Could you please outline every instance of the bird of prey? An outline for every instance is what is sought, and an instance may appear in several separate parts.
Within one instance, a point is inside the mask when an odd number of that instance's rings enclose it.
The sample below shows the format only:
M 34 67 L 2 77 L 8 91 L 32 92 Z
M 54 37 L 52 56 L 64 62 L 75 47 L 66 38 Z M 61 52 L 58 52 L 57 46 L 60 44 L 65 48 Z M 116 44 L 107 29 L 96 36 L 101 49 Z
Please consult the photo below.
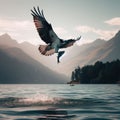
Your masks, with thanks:
M 59 51 L 59 49 L 66 48 L 72 46 L 76 41 L 80 40 L 81 36 L 76 39 L 70 39 L 66 40 L 60 39 L 54 31 L 51 24 L 47 22 L 46 18 L 44 17 L 43 10 L 40 11 L 39 7 L 35 8 L 34 6 L 33 9 L 34 10 L 31 10 L 33 18 L 35 25 L 35 26 L 40 37 L 46 44 L 47 45 L 40 45 L 38 49 L 42 55 L 48 56 L 54 54 L 54 53 L 58 53 L 57 56 L 57 61 L 59 64 L 60 60 L 59 60 L 62 55 L 63 55 L 65 51 Z

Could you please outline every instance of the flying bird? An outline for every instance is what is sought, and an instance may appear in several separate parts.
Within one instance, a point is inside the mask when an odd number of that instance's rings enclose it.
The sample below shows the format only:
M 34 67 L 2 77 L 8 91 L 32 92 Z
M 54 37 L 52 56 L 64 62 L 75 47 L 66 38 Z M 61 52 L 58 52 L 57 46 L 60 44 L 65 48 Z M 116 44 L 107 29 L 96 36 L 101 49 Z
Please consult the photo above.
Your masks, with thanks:
M 35 7 L 32 8 L 34 9 L 30 11 L 33 13 L 31 13 L 33 17 L 33 20 L 35 24 L 35 26 L 40 37 L 46 44 L 47 45 L 40 45 L 38 49 L 42 55 L 49 56 L 55 53 L 57 53 L 57 61 L 59 64 L 60 60 L 59 60 L 61 56 L 66 52 L 64 51 L 59 51 L 59 49 L 66 48 L 72 46 L 76 41 L 80 40 L 81 36 L 76 39 L 70 39 L 66 40 L 60 39 L 54 31 L 51 24 L 47 22 L 47 21 L 43 13 L 43 10 L 40 11 L 39 7 L 35 8 Z

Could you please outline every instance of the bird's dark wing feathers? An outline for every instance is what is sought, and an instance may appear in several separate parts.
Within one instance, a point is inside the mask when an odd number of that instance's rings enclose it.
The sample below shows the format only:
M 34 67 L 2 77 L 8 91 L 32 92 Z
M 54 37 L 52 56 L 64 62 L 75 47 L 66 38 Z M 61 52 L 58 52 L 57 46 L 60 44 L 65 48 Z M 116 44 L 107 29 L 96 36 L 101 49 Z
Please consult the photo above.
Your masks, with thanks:
M 50 44 L 53 42 L 51 38 L 50 39 L 49 31 L 53 29 L 52 28 L 51 24 L 48 23 L 44 16 L 43 11 L 42 9 L 41 12 L 38 6 L 36 10 L 35 6 L 32 11 L 31 9 L 31 12 L 33 13 L 31 13 L 33 17 L 34 22 L 37 30 L 41 38 L 45 43 Z

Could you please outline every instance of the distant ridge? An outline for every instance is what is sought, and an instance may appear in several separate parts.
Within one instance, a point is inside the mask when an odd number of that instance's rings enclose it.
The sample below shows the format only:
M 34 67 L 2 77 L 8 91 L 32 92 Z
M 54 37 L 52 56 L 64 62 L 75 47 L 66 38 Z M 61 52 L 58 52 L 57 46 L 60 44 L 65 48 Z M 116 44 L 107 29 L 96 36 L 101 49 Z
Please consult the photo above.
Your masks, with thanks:
M 115 36 L 111 38 L 111 39 L 107 41 L 99 39 L 98 39 L 95 41 L 94 42 L 75 47 L 73 47 L 73 49 L 71 54 L 72 58 L 68 59 L 68 61 L 67 62 L 63 62 L 66 64 L 63 64 L 64 68 L 62 66 L 58 69 L 62 69 L 62 71 L 67 71 L 66 73 L 70 75 L 72 70 L 74 70 L 78 65 L 82 67 L 82 66 L 87 65 L 93 64 L 97 61 L 100 61 L 105 62 L 120 59 L 120 31 L 118 31 Z M 73 51 L 74 50 L 75 48 L 75 51 Z
M 51 70 L 43 65 L 39 62 L 32 58 L 31 56 L 24 52 L 24 51 L 21 46 L 22 45 L 24 45 L 24 43 L 22 44 L 18 44 L 15 40 L 11 40 L 13 39 L 7 34 L 3 34 L 5 35 L 0 36 L 0 84 L 36 84 L 41 83 L 51 84 L 66 83 L 68 79 L 63 75 L 57 73 Z M 30 44 L 28 47 L 29 48 Z M 26 45 L 25 47 L 27 47 Z
M 80 46 L 74 46 L 67 50 L 65 55 L 62 59 L 60 64 L 58 65 L 56 64 L 55 66 L 55 62 L 56 58 L 53 56 L 47 57 L 47 58 L 41 55 L 40 54 L 38 50 L 38 46 L 35 46 L 29 43 L 25 42 L 18 44 L 14 39 L 10 39 L 12 38 L 8 35 L 6 34 L 2 35 L 7 37 L 5 38 L 9 38 L 8 42 L 2 42 L 6 47 L 9 43 L 9 45 L 13 47 L 13 46 L 19 48 L 28 55 L 39 62 L 40 63 L 48 67 L 53 70 L 66 75 L 70 75 L 72 70 L 79 65 L 82 67 L 82 66 L 86 65 L 93 64 L 97 61 L 100 61 L 105 62 L 114 60 L 119 59 L 120 59 L 120 53 L 119 55 L 120 47 L 120 30 L 119 30 L 114 37 L 113 36 L 110 40 L 106 41 L 102 39 L 98 39 L 90 43 L 84 44 Z M 1 43 L 1 35 L 0 37 L 0 45 Z

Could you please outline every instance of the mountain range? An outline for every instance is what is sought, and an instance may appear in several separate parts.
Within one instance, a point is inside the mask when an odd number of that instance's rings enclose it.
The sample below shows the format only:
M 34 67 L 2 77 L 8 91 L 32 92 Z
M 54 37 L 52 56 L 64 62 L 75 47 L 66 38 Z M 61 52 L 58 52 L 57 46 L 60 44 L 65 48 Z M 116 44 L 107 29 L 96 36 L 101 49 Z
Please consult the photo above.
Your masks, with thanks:
M 0 36 L 0 83 L 4 84 L 5 83 L 23 83 L 21 84 L 29 83 L 27 84 L 34 83 L 34 84 L 41 83 L 67 83 L 65 82 L 69 79 L 66 76 L 59 74 L 53 71 L 43 65 L 43 64 L 32 58 L 35 57 L 26 53 L 28 52 L 30 48 L 33 55 L 37 52 L 34 52 L 34 51 L 36 47 L 28 43 L 22 43 L 20 44 L 15 41 L 17 40 L 13 40 L 8 34 L 3 34 L 5 35 Z M 27 52 L 24 52 L 25 51 Z
M 114 37 L 107 41 L 100 39 L 98 39 L 91 43 L 85 44 L 80 46 L 76 46 L 71 49 L 71 51 L 72 51 L 70 56 L 72 56 L 67 61 L 64 65 L 63 63 L 64 69 L 61 65 L 59 69 L 65 70 L 65 67 L 68 74 L 71 74 L 71 71 L 75 69 L 75 67 L 79 66 L 81 67 L 87 65 L 93 64 L 97 61 L 100 61 L 105 62 L 110 61 L 108 62 L 118 59 L 120 59 L 120 31 L 118 31 Z
M 120 47 L 120 31 L 118 31 L 115 36 L 114 36 L 109 40 L 98 39 L 90 43 L 84 44 L 80 46 L 76 45 L 65 50 L 66 51 L 64 56 L 62 57 L 61 62 L 60 64 L 57 64 L 56 60 L 56 56 L 54 55 L 47 57 L 40 54 L 38 50 L 38 46 L 33 45 L 27 42 L 22 42 L 24 43 L 19 44 L 7 34 L 0 36 L 0 47 L 1 49 L 3 45 L 5 49 L 7 45 L 9 48 L 16 49 L 14 48 L 18 49 L 23 52 L 25 56 L 27 56 L 26 60 L 29 61 L 28 59 L 28 56 L 30 60 L 31 58 L 34 62 L 35 63 L 39 64 L 36 68 L 40 65 L 41 67 L 48 69 L 44 71 L 51 71 L 51 69 L 53 73 L 57 75 L 57 73 L 56 72 L 64 74 L 68 76 L 70 76 L 72 71 L 78 66 L 83 67 L 81 66 L 93 64 L 97 61 L 107 62 L 108 61 L 112 61 L 118 59 L 120 59 L 120 53 L 119 55 Z M 24 58 L 22 61 L 24 61 L 25 58 L 26 57 L 19 56 L 16 57 L 20 59 Z M 13 53 L 12 51 L 11 54 L 10 53 L 10 52 L 9 50 L 9 55 L 14 54 Z M 15 54 L 14 58 L 16 56 Z M 32 65 L 31 62 L 30 64 Z M 62 74 L 61 76 L 63 76 Z

